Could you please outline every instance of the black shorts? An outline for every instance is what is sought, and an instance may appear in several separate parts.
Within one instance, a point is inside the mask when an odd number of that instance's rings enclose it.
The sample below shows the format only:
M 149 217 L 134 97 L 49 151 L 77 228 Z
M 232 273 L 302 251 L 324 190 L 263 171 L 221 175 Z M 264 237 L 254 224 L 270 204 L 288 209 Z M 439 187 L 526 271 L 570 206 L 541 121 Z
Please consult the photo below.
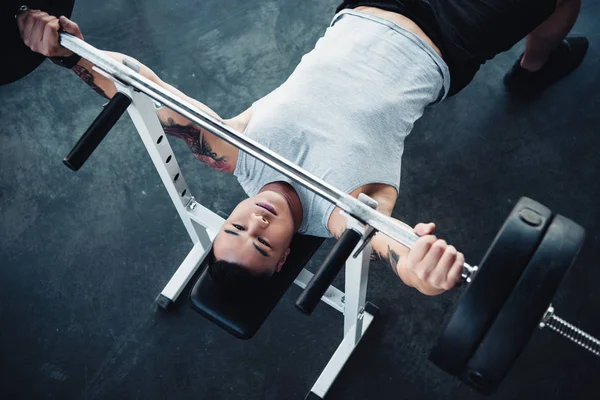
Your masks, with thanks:
M 455 94 L 467 85 L 484 62 L 491 59 L 497 54 L 507 50 L 533 30 L 553 13 L 556 7 L 557 0 L 382 0 L 374 1 L 346 0 L 338 7 L 338 11 L 344 8 L 354 8 L 360 6 L 372 6 L 404 15 L 414 21 L 440 49 L 451 73 L 451 85 L 449 95 Z

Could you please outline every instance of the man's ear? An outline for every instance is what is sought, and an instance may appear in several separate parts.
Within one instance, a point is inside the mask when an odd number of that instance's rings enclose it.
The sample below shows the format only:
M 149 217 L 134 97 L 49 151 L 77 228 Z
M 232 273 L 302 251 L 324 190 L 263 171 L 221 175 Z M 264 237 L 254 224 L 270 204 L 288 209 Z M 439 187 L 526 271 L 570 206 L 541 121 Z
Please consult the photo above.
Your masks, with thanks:
M 290 248 L 287 248 L 282 255 L 277 263 L 276 272 L 279 272 L 287 259 L 287 258 L 290 253 Z

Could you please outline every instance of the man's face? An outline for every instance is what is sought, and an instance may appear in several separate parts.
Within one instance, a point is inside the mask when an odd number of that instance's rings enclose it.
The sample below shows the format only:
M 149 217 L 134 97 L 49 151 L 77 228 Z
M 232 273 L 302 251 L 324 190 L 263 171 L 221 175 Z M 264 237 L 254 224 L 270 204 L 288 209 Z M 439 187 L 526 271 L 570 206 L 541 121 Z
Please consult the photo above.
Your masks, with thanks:
M 258 275 L 265 273 L 271 274 L 279 271 L 289 253 L 289 245 L 295 232 L 293 218 L 288 203 L 282 195 L 271 191 L 264 191 L 239 203 L 224 224 L 213 242 L 213 248 L 214 254 L 217 259 L 245 266 Z

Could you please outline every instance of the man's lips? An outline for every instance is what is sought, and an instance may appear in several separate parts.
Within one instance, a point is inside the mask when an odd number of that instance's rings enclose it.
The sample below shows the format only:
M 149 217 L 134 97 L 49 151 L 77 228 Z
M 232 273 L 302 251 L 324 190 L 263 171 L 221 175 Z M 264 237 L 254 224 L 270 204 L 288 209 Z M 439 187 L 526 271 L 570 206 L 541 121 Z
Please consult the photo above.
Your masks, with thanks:
M 258 202 L 260 203 L 256 203 L 257 206 L 264 209 L 273 214 L 277 216 L 277 213 L 275 209 L 271 204 L 263 202 Z

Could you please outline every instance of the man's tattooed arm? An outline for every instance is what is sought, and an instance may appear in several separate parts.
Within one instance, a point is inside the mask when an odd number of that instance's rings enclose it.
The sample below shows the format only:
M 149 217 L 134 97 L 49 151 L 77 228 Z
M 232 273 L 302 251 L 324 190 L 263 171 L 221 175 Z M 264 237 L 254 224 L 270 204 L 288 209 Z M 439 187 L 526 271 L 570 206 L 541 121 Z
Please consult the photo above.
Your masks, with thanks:
M 407 263 L 410 250 L 406 247 L 387 236 L 381 233 L 377 233 L 372 240 L 372 245 L 373 251 L 371 255 L 372 259 L 380 261 L 391 269 L 395 275 L 399 277 L 406 285 L 413 287 L 415 282 L 414 282 L 412 274 L 407 269 Z
M 160 122 L 166 134 L 184 140 L 191 149 L 195 157 L 216 171 L 225 172 L 233 172 L 234 164 L 228 160 L 234 158 L 231 153 L 223 154 L 227 149 L 234 147 L 224 145 L 221 140 L 169 109 L 158 107 L 157 111 Z M 110 80 L 93 70 L 93 64 L 83 58 L 78 64 L 73 67 L 73 71 L 96 92 L 107 99 L 112 98 L 117 91 L 115 84 Z M 186 96 L 175 88 L 161 81 L 157 75 L 145 66 L 133 59 L 118 53 L 104 52 L 109 56 L 133 69 L 155 83 L 177 95 L 186 99 L 213 116 L 218 118 L 217 114 L 201 103 Z
M 166 134 L 179 138 L 185 141 L 192 151 L 192 152 L 197 159 L 203 162 L 208 166 L 213 169 L 220 172 L 229 172 L 230 166 L 226 158 L 215 153 L 207 141 L 205 134 L 202 129 L 192 124 L 184 125 L 177 124 L 172 118 L 168 118 L 167 123 L 160 121 Z
M 108 99 L 109 98 L 104 91 L 96 84 L 94 79 L 94 75 L 83 66 L 78 64 L 73 67 L 73 71 L 87 84 L 97 93 L 102 96 Z
M 389 266 L 396 276 L 398 276 L 397 266 L 400 259 L 400 255 L 390 247 L 389 243 L 387 246 L 387 255 L 382 252 L 378 252 L 377 250 L 373 249 L 371 256 L 371 260 L 381 261 L 382 262 Z

